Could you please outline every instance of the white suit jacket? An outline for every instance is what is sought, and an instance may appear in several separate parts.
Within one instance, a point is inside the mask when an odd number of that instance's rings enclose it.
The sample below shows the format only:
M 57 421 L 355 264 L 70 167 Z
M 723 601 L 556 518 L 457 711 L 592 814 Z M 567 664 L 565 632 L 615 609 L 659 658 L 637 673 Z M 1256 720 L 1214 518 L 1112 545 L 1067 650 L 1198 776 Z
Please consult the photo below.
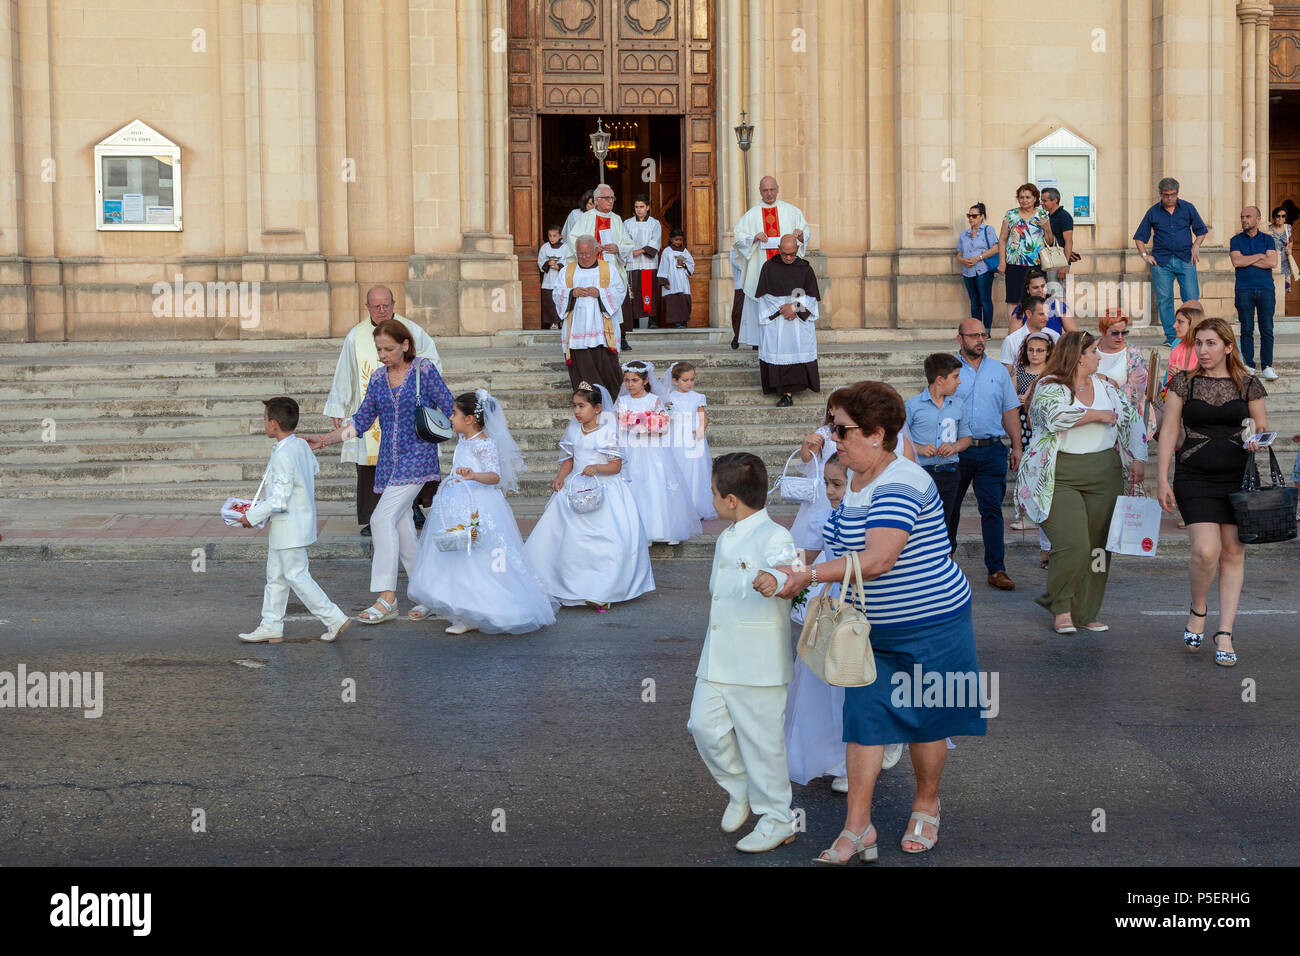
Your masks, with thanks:
M 764 598 L 751 587 L 757 574 L 766 570 L 777 578 L 778 586 L 784 585 L 785 575 L 774 570 L 777 565 L 793 565 L 797 555 L 791 531 L 771 520 L 765 508 L 725 529 L 718 538 L 710 581 L 711 596 L 709 622 L 696 676 L 713 682 L 753 686 L 777 686 L 787 684 L 794 677 L 790 638 L 790 599 Z
M 276 443 L 269 459 L 264 479 L 262 496 L 246 511 L 249 523 L 257 526 L 269 517 L 269 549 L 283 549 L 305 547 L 317 541 L 317 517 L 314 493 L 314 477 L 320 471 L 317 459 L 305 440 L 293 434 Z

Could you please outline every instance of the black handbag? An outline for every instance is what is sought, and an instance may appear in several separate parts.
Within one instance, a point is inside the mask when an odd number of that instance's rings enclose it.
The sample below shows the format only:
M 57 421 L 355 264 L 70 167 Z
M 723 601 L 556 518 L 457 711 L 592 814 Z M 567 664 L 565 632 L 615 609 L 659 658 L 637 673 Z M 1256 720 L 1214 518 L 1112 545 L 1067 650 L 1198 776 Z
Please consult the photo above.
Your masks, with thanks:
M 1245 469 L 1241 490 L 1230 494 L 1229 499 L 1236 516 L 1238 537 L 1243 544 L 1260 544 L 1286 541 L 1297 538 L 1297 488 L 1286 485 L 1274 452 L 1270 446 L 1269 453 L 1272 487 L 1262 487 L 1259 472 L 1254 455 L 1250 456 Z
M 449 419 L 439 408 L 422 405 L 419 389 L 419 369 L 413 365 L 411 372 L 416 375 L 416 403 L 414 421 L 416 434 L 423 441 L 436 444 L 448 440 L 454 433 Z

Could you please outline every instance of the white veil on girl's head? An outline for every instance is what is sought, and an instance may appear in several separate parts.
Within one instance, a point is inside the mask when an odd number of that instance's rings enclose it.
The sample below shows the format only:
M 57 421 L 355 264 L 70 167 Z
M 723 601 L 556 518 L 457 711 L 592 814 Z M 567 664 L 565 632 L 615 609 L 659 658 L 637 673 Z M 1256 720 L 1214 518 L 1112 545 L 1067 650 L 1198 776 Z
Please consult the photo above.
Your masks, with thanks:
M 662 401 L 667 401 L 669 391 L 655 374 L 656 370 L 654 363 L 642 360 L 634 360 L 621 366 L 622 372 L 633 371 L 643 372 L 648 376 L 647 390 L 656 396 Z M 619 398 L 630 394 L 625 384 L 619 390 Z
M 504 491 L 518 491 L 518 475 L 527 469 L 519 448 L 510 433 L 500 402 L 485 389 L 481 388 L 475 391 L 476 400 L 475 415 L 483 425 L 488 437 L 492 439 L 497 448 L 499 463 L 499 487 Z
M 668 397 L 672 395 L 675 388 L 673 377 L 673 370 L 680 362 L 676 361 L 669 364 L 667 369 L 659 381 L 661 391 L 656 390 L 655 394 L 660 395 L 662 400 L 667 401 Z

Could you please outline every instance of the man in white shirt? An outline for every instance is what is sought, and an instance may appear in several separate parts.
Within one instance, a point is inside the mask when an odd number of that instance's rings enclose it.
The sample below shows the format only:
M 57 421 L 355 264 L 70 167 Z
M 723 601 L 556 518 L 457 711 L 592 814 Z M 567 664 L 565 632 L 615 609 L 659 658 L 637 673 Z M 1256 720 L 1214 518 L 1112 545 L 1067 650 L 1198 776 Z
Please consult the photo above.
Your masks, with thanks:
M 1043 332 L 1049 336 L 1053 342 L 1059 340 L 1059 333 L 1047 327 L 1048 318 L 1045 298 L 1040 296 L 1030 296 L 1022 303 L 1027 311 L 1024 323 L 1021 327 L 1007 336 L 1002 343 L 1000 354 L 1000 360 L 1008 369 L 1012 369 L 1018 358 L 1023 341 L 1032 332 Z

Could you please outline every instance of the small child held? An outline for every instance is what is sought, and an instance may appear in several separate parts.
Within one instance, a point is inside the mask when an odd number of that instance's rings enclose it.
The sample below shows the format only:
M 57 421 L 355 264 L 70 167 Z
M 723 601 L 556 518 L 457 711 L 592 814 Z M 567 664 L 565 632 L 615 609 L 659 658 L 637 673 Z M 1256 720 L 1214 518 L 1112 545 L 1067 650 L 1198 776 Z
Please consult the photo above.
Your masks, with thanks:
M 554 493 L 524 546 L 524 555 L 548 594 L 566 606 L 592 605 L 600 612 L 608 611 L 610 603 L 628 601 L 655 588 L 647 542 L 630 486 L 622 474 L 624 450 L 619 446 L 619 430 L 612 400 L 602 386 L 582 382 L 572 394 L 573 417 L 560 443 L 560 467 L 551 487 Z
M 306 547 L 317 540 L 317 520 L 314 496 L 314 478 L 321 468 L 306 441 L 294 435 L 299 419 L 299 405 L 292 397 L 277 397 L 264 401 L 265 434 L 275 440 L 263 481 L 267 496 L 249 507 L 240 522 L 244 527 L 254 527 L 269 519 L 268 554 L 262 619 L 255 631 L 238 634 L 242 641 L 253 643 L 282 639 L 284 616 L 290 587 L 310 612 L 320 619 L 327 629 L 320 639 L 330 643 L 351 621 L 326 595 L 310 574 Z
M 541 318 L 540 329 L 558 330 L 560 326 L 560 319 L 553 295 L 553 291 L 559 281 L 559 274 L 566 264 L 567 247 L 562 238 L 561 229 L 558 225 L 552 225 L 547 228 L 547 242 L 540 247 L 538 255 L 538 267 L 542 275 L 541 290 Z
M 689 362 L 673 362 L 662 382 L 666 396 L 665 403 L 670 419 L 671 449 L 686 483 L 689 494 L 701 519 L 713 519 L 717 517 L 712 504 L 711 472 L 712 462 L 706 432 L 707 427 L 706 396 L 694 390 L 697 369 Z
M 793 841 L 795 832 L 784 736 L 786 687 L 793 675 L 789 622 L 790 600 L 775 598 L 786 578 L 776 567 L 793 563 L 797 552 L 790 532 L 772 520 L 764 508 L 768 484 L 764 461 L 751 453 L 721 455 L 713 464 L 714 507 L 720 517 L 733 523 L 718 536 L 710 582 L 710 614 L 687 726 L 708 769 L 730 799 L 720 825 L 727 834 L 741 829 L 752 811 L 761 817 L 754 830 L 736 844 L 741 852 L 763 852 Z
M 439 489 L 424 531 L 408 591 L 411 600 L 420 602 L 410 613 L 415 620 L 435 613 L 451 622 L 445 633 L 460 634 L 472 629 L 485 633 L 528 633 L 553 624 L 558 603 L 552 600 L 523 555 L 524 546 L 515 517 L 503 492 L 518 490 L 518 474 L 525 469 L 522 456 L 511 436 L 499 401 L 483 389 L 456 397 L 450 421 L 458 437 L 450 474 Z
M 617 404 L 621 442 L 625 447 L 632 491 L 647 539 L 675 545 L 702 533 L 700 521 L 684 475 L 673 452 L 668 427 L 669 421 L 663 400 L 650 389 L 663 386 L 654 376 L 654 364 L 635 361 L 623 365 L 624 383 Z
M 688 324 L 692 307 L 690 279 L 693 275 L 695 264 L 690 252 L 686 250 L 684 230 L 677 228 L 670 231 L 670 245 L 661 256 L 657 273 L 657 278 L 664 307 L 664 325 L 669 328 L 682 328 Z

